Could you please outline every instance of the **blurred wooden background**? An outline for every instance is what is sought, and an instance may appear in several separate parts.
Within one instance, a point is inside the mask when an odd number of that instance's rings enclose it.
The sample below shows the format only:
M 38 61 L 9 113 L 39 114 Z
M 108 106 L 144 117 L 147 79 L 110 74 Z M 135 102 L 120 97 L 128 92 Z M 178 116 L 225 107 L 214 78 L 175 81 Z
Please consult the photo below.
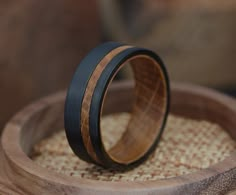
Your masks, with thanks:
M 168 68 L 170 75 L 172 81 L 179 81 L 190 82 L 217 88 L 229 88 L 236 87 L 236 7 L 236 0 L 223 1 L 219 0 L 129 0 L 131 1 L 119 0 L 109 1 L 105 0 L 101 0 L 102 17 L 105 30 L 109 38 L 133 44 L 150 48 L 158 52 L 165 62 Z
M 92 0 L 85 1 L 79 0 L 53 0 L 49 1 L 45 0 L 25 0 L 21 1 L 15 0 L 0 1 L 0 11 L 1 15 L 0 20 L 0 87 L 1 91 L 0 100 L 0 127 L 2 128 L 4 123 L 18 110 L 33 100 L 60 89 L 67 87 L 75 68 L 81 59 L 87 52 L 101 41 L 101 28 L 96 2 Z
M 158 52 L 165 62 L 168 68 L 171 80 L 176 81 L 192 82 L 212 87 L 232 90 L 236 89 L 236 14 L 236 0 L 225 1 L 215 0 L 129 0 L 99 0 L 95 1 L 69 0 L 46 1 L 26 0 L 19 1 L 10 0 L 8 1 L 0 1 L 0 85 L 1 92 L 0 101 L 0 130 L 9 118 L 18 110 L 33 100 L 48 94 L 67 87 L 77 65 L 85 54 L 92 48 L 104 40 L 112 40 L 126 42 L 137 45 L 150 48 Z M 128 79 L 130 73 L 126 70 L 123 77 Z

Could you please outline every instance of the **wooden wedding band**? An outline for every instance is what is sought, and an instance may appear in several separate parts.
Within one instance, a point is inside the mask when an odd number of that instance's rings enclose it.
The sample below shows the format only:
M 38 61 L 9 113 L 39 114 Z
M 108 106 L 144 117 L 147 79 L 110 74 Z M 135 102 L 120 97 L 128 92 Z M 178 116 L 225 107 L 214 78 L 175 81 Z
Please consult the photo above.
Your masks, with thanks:
M 163 131 L 169 109 L 169 85 L 168 76 L 164 65 L 161 59 L 153 52 L 149 50 L 113 42 L 109 42 L 101 45 L 92 50 L 82 61 L 78 67 L 74 75 L 67 94 L 65 106 L 65 128 L 68 141 L 74 153 L 80 158 L 85 161 L 95 163 L 105 167 L 112 167 L 125 168 L 137 165 L 144 161 L 149 155 L 155 149 Z M 100 127 L 100 119 L 104 101 L 108 87 L 119 70 L 128 62 L 130 63 L 134 74 L 135 86 L 135 95 L 130 119 L 124 133 L 114 146 L 108 151 L 104 148 Z

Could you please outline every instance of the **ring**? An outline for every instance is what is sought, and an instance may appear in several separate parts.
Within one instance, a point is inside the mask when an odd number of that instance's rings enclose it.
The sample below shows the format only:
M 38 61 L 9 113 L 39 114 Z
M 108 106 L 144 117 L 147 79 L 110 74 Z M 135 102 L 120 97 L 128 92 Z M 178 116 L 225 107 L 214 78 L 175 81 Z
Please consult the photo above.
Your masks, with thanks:
M 76 70 L 68 90 L 65 105 L 64 119 L 66 135 L 70 146 L 75 154 L 82 160 L 100 165 L 107 168 L 123 168 L 132 167 L 138 165 L 145 160 L 155 149 L 159 141 L 165 126 L 166 120 L 169 110 L 170 93 L 168 76 L 164 65 L 159 56 L 150 50 L 113 42 L 109 42 L 101 45 L 92 50 L 81 62 Z M 133 71 L 135 83 L 134 94 L 134 100 L 130 119 L 126 129 L 122 136 L 112 148 L 107 151 L 103 143 L 100 126 L 100 121 L 103 105 L 107 90 L 114 77 L 123 66 L 128 63 L 130 63 Z

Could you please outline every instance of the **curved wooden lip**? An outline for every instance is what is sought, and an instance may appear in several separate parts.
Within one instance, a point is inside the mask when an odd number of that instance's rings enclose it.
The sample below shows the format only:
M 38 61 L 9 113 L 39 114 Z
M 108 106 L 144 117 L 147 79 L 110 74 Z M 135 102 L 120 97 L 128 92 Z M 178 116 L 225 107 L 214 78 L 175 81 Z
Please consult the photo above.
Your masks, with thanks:
M 24 172 L 44 181 L 51 183 L 64 185 L 76 188 L 82 188 L 96 190 L 111 190 L 115 187 L 119 187 L 120 191 L 134 191 L 142 189 L 166 189 L 170 187 L 177 187 L 189 184 L 209 178 L 236 168 L 235 161 L 236 163 L 236 152 L 234 152 L 224 160 L 208 168 L 192 173 L 176 177 L 156 181 L 134 182 L 130 181 L 114 182 L 109 182 L 86 179 L 75 178 L 54 172 L 41 167 L 32 161 L 21 149 L 20 142 L 19 144 L 21 130 L 20 129 L 20 125 L 24 124 L 29 118 L 33 114 L 46 107 L 52 103 L 59 102 L 65 97 L 65 92 L 60 92 L 56 94 L 42 99 L 28 106 L 13 117 L 6 125 L 2 137 L 1 142 L 4 155 L 11 165 L 19 167 Z M 214 100 L 228 107 L 234 112 L 236 118 L 236 105 L 235 100 L 225 95 L 219 93 L 211 89 L 188 84 L 172 84 L 172 90 L 175 91 L 192 93 L 195 95 L 200 95 Z M 131 82 L 123 82 L 118 84 L 113 84 L 113 89 L 121 89 L 125 87 L 131 87 Z M 130 188 L 131 183 L 134 188 L 136 189 Z

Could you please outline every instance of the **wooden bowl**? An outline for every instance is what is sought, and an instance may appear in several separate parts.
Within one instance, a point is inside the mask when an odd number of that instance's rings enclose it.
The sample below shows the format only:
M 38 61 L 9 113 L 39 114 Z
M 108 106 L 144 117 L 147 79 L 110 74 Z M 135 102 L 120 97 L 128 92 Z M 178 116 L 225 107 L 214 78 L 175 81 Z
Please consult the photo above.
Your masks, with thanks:
M 3 194 L 102 194 L 183 194 L 199 194 L 203 193 L 216 194 L 224 194 L 236 189 L 236 153 L 233 153 L 224 160 L 206 169 L 201 170 L 197 172 L 172 178 L 154 181 L 138 182 L 110 182 L 76 178 L 50 171 L 38 165 L 28 157 L 34 145 L 42 139 L 50 135 L 53 129 L 59 129 L 63 128 L 63 116 L 65 93 L 61 92 L 56 94 L 42 99 L 32 104 L 21 111 L 17 114 L 7 123 L 2 136 L 2 141 L 0 171 L 0 192 Z M 233 139 L 236 139 L 236 105 L 235 100 L 212 90 L 192 85 L 172 84 L 172 93 L 171 112 L 179 115 L 216 122 L 226 129 Z M 132 83 L 119 83 L 112 86 L 108 95 L 105 109 L 105 113 L 125 111 L 129 109 L 132 96 Z

